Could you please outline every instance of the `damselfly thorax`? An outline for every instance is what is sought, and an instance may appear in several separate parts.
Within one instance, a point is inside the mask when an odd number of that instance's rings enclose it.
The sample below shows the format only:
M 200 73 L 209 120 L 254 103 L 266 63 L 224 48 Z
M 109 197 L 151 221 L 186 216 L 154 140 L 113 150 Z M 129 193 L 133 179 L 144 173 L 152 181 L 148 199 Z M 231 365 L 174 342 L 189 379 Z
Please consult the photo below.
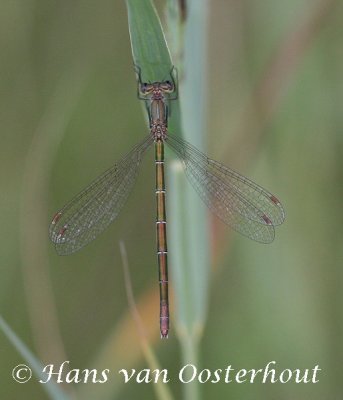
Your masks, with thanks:
M 149 118 L 150 126 L 150 130 L 153 137 L 155 141 L 158 139 L 166 140 L 168 121 L 168 103 L 169 99 L 168 97 L 172 92 L 173 94 L 174 86 L 170 81 L 161 83 L 157 82 L 149 84 L 144 84 L 140 85 L 140 91 L 145 97 Z

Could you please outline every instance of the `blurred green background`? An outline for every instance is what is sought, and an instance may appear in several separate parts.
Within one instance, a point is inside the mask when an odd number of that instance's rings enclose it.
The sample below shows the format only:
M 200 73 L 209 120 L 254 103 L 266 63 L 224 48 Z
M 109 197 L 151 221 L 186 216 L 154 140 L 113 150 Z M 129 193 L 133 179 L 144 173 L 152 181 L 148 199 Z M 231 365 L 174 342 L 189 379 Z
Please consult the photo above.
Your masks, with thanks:
M 153 384 L 123 383 L 116 372 L 122 368 L 148 368 L 139 345 L 137 330 L 128 308 L 119 245 L 120 239 L 126 243 L 134 293 L 148 337 L 162 368 L 167 368 L 173 379 L 168 385 L 175 398 L 180 398 L 183 388 L 176 378 L 181 365 L 179 347 L 172 328 L 169 341 L 160 341 L 158 323 L 158 290 L 155 248 L 155 209 L 153 152 L 148 154 L 132 194 L 117 221 L 99 239 L 71 257 L 58 257 L 48 239 L 48 226 L 53 213 L 94 178 L 123 155 L 147 133 L 145 118 L 136 94 L 125 3 L 118 0 L 96 1 L 3 0 L 0 5 L 1 197 L 0 313 L 43 364 L 71 361 L 71 368 L 109 368 L 112 372 L 110 383 L 62 388 L 73 392 L 76 399 L 155 398 Z M 278 369 L 312 368 L 318 364 L 322 370 L 318 384 L 203 384 L 201 388 L 203 398 L 280 399 L 342 399 L 342 252 L 343 82 L 343 3 L 338 1 L 215 0 L 210 2 L 209 13 L 208 61 L 209 81 L 200 83 L 208 86 L 208 154 L 248 176 L 277 195 L 282 201 L 287 213 L 285 225 L 277 229 L 275 242 L 268 246 L 257 244 L 236 234 L 213 217 L 209 234 L 212 250 L 208 318 L 201 345 L 199 368 L 261 368 L 274 359 Z M 45 399 L 47 395 L 34 380 L 24 386 L 11 379 L 12 367 L 25 361 L 0 332 L 0 399 Z M 157 5 L 163 19 L 165 2 L 159 1 Z

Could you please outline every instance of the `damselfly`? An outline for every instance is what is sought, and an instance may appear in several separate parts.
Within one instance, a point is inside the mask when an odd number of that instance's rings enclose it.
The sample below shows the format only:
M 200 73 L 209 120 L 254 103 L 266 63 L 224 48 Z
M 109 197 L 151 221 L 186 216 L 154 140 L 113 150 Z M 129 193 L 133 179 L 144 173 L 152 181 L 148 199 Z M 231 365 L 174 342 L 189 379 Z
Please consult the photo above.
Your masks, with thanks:
M 164 169 L 164 143 L 168 144 L 181 161 L 187 177 L 205 204 L 224 222 L 240 233 L 258 242 L 269 243 L 274 240 L 274 227 L 284 222 L 284 210 L 279 200 L 273 195 L 248 179 L 218 162 L 209 158 L 181 137 L 170 135 L 168 131 L 168 111 L 169 101 L 176 99 L 178 94 L 176 80 L 172 70 L 170 74 L 171 79 L 160 82 L 142 82 L 140 70 L 138 70 L 138 97 L 146 102 L 150 125 L 150 133 L 113 167 L 106 171 L 62 208 L 53 218 L 49 231 L 50 237 L 59 255 L 67 255 L 77 251 L 96 238 L 118 215 L 128 196 L 136 178 L 141 161 L 148 148 L 153 144 L 155 148 L 156 191 L 157 214 L 156 219 L 157 253 L 159 271 L 160 297 L 160 331 L 163 338 L 168 337 L 169 321 L 168 276 L 165 197 L 166 199 Z

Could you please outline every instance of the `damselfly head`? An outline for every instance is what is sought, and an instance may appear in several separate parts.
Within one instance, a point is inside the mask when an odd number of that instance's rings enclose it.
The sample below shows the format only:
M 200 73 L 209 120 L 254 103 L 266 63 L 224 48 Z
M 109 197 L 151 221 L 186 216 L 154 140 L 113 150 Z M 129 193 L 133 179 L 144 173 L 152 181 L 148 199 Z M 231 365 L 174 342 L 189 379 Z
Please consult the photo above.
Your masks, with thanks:
M 146 96 L 153 95 L 161 95 L 162 93 L 169 94 L 174 92 L 175 88 L 174 83 L 168 80 L 167 81 L 161 82 L 148 83 L 144 82 L 139 85 L 139 91 L 140 91 L 142 95 Z

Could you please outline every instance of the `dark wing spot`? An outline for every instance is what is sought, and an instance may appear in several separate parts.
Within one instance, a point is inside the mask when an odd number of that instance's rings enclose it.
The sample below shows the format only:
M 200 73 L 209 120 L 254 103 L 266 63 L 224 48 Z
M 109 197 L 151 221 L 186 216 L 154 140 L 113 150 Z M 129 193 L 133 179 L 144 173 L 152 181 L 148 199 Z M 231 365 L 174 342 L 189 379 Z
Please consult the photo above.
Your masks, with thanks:
M 59 232 L 58 237 L 59 238 L 63 237 L 67 229 L 67 225 L 64 225 L 63 228 L 61 228 Z
M 272 221 L 264 214 L 263 213 L 262 217 L 266 224 L 268 225 L 272 225 Z
M 280 201 L 273 195 L 272 196 L 271 194 L 270 199 L 274 204 L 279 205 L 280 205 Z
M 59 212 L 55 214 L 53 218 L 51 223 L 54 225 L 57 223 L 60 218 L 62 214 L 63 213 Z

